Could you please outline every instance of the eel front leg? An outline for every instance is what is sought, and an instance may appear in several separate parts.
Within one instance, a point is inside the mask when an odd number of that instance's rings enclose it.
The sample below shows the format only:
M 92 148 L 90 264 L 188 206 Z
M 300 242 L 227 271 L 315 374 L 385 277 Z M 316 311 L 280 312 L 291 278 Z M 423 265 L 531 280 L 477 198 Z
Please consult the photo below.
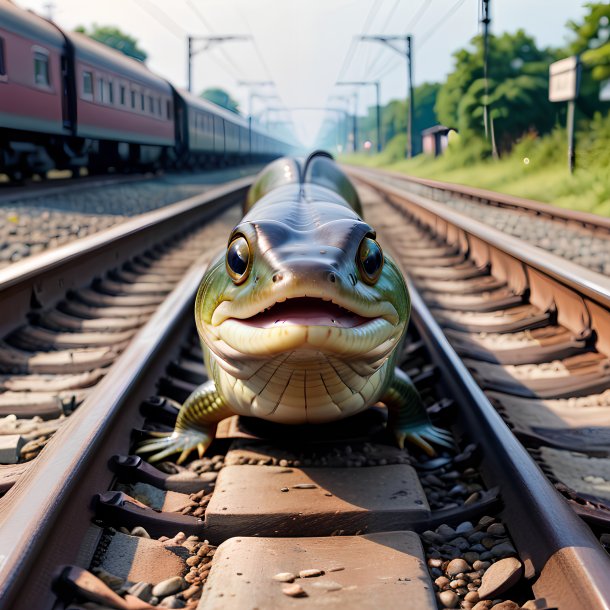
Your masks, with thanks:
M 172 433 L 152 433 L 156 438 L 141 442 L 136 450 L 137 454 L 156 452 L 147 459 L 151 462 L 159 461 L 172 454 L 180 452 L 177 463 L 183 463 L 194 449 L 198 450 L 199 457 L 202 457 L 205 451 L 213 440 L 217 422 L 233 414 L 230 409 L 216 389 L 214 381 L 210 380 L 195 389 L 181 407 L 177 417 L 175 428 Z
M 395 368 L 393 379 L 381 400 L 387 407 L 389 412 L 388 426 L 395 436 L 399 446 L 403 448 L 406 440 L 418 446 L 430 456 L 437 455 L 431 443 L 453 449 L 454 445 L 450 433 L 435 426 L 431 423 L 419 393 L 409 376 L 398 368 Z

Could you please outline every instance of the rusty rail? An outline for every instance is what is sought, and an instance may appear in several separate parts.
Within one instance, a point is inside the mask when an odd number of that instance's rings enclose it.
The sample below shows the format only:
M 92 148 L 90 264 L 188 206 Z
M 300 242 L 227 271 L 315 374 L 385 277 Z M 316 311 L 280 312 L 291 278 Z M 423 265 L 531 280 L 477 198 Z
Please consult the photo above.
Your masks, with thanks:
M 481 188 L 429 179 L 420 178 L 389 170 L 377 170 L 352 166 L 346 166 L 347 171 L 356 171 L 361 175 L 368 175 L 374 178 L 390 177 L 404 182 L 424 186 L 446 194 L 456 195 L 499 207 L 516 209 L 525 211 L 549 218 L 566 222 L 573 222 L 594 229 L 599 229 L 610 233 L 610 219 L 591 213 L 561 208 L 550 204 Z
M 143 251 L 162 240 L 201 222 L 224 207 L 242 200 L 252 178 L 242 178 L 211 189 L 205 193 L 135 217 L 115 226 L 49 251 L 25 259 L 0 270 L 0 304 L 3 314 L 0 324 L 0 336 L 4 334 L 25 321 L 27 313 L 32 308 L 47 308 L 63 297 L 67 290 L 81 286 L 111 267 L 118 267 L 136 253 Z

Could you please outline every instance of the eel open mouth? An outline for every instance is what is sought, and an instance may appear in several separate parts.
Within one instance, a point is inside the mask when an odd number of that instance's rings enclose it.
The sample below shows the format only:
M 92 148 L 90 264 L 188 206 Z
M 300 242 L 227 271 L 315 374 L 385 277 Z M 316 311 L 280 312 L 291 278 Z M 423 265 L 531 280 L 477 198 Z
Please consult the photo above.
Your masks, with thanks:
M 239 320 L 242 324 L 258 328 L 270 328 L 282 326 L 326 326 L 344 328 L 353 328 L 371 320 L 329 301 L 317 298 L 306 297 L 288 299 L 282 302 L 274 304 L 272 307 L 249 318 Z

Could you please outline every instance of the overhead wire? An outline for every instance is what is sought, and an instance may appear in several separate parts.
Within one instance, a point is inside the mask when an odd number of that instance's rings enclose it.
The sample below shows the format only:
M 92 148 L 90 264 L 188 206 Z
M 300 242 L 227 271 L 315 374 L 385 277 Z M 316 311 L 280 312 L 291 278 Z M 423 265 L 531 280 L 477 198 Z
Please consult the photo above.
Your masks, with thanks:
M 222 56 L 223 60 L 217 55 L 212 52 L 211 55 L 212 59 L 223 69 L 229 73 L 235 80 L 239 80 L 243 79 L 243 73 L 240 68 L 228 54 L 224 48 L 218 46 L 216 49 L 212 48 L 211 51 L 216 50 Z M 210 35 L 214 35 L 215 33 L 214 29 L 209 21 L 198 8 L 192 0 L 186 0 L 186 3 L 191 10 L 198 18 L 207 30 Z M 227 68 L 227 63 L 231 68 L 232 69 Z

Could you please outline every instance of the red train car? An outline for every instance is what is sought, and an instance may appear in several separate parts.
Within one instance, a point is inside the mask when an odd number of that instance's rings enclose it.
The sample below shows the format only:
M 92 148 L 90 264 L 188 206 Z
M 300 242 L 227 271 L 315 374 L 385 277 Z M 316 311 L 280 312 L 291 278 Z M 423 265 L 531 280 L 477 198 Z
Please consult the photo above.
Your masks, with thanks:
M 163 152 L 175 145 L 175 133 L 172 88 L 168 82 L 153 73 L 142 63 L 119 53 L 81 34 L 66 31 L 65 35 L 73 54 L 76 122 L 75 136 L 89 142 L 89 155 L 106 163 L 111 159 L 116 163 L 126 162 L 130 165 L 149 164 L 159 161 Z
M 60 146 L 61 137 L 70 134 L 64 91 L 65 82 L 62 68 L 65 46 L 64 35 L 55 27 L 46 21 L 7 2 L 0 2 L 0 168 L 16 176 L 27 170 L 42 171 L 53 166 L 53 148 Z

